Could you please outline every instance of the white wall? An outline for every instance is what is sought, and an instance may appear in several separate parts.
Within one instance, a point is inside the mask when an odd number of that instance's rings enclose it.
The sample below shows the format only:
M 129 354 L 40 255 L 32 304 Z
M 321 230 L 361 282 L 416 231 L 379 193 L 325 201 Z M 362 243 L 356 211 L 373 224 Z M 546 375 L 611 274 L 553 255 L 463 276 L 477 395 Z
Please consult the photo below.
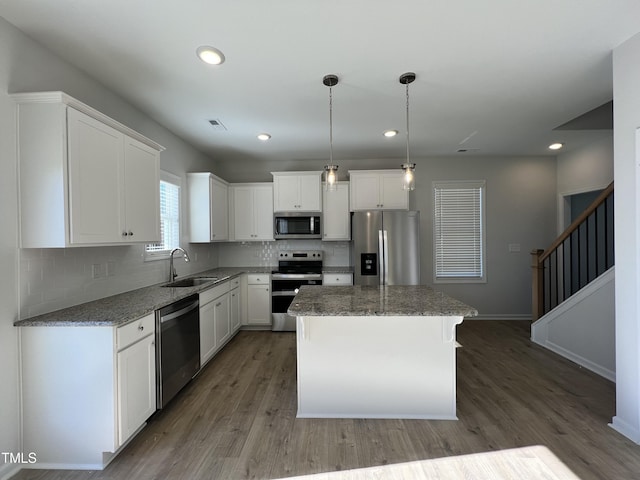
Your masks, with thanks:
M 0 178 L 0 254 L 0 271 L 2 280 L 0 284 L 0 367 L 0 442 L 0 452 L 19 452 L 20 448 L 19 428 L 18 365 L 18 350 L 17 329 L 11 325 L 18 315 L 17 292 L 17 188 L 15 163 L 13 159 L 15 155 L 14 119 L 12 103 L 0 87 L 0 167 L 2 171 Z M 1 60 L 8 57 L 9 49 L 9 37 L 0 24 L 0 85 L 5 86 L 9 73 L 7 62 Z M 11 469 L 12 465 L 4 465 L 0 460 L 0 478 Z
M 640 169 L 639 136 L 640 118 L 640 33 L 613 51 L 614 115 L 615 231 L 616 279 L 615 285 L 616 303 L 616 414 L 612 422 L 613 428 L 640 444 L 640 344 L 640 245 L 639 241 L 640 227 Z
M 461 155 L 456 157 L 416 159 L 416 189 L 410 196 L 411 207 L 421 211 L 421 260 L 422 284 L 433 284 L 432 224 L 433 220 L 432 182 L 436 180 L 487 180 L 487 284 L 438 284 L 437 288 L 477 308 L 483 318 L 531 318 L 531 284 L 530 251 L 548 246 L 555 237 L 556 207 L 556 157 L 509 157 L 495 158 Z M 269 172 L 283 170 L 322 170 L 327 160 L 276 162 L 248 161 L 245 169 L 238 169 L 237 163 L 221 160 L 218 165 L 218 175 L 231 182 L 270 181 L 272 177 Z M 347 180 L 349 169 L 398 169 L 403 159 L 372 159 L 365 162 L 358 160 L 339 160 L 339 180 Z M 509 244 L 520 244 L 520 252 L 512 253 L 508 251 Z
M 613 180 L 614 174 L 613 139 L 613 131 L 610 136 L 600 139 L 582 148 L 571 152 L 558 155 L 557 162 L 558 175 L 557 182 L 558 194 L 568 195 L 606 188 Z
M 62 90 L 163 145 L 167 149 L 161 156 L 161 168 L 181 177 L 186 188 L 186 171 L 214 169 L 215 163 L 105 88 L 98 82 L 56 57 L 0 17 L 0 159 L 2 170 L 0 177 L 0 267 L 2 282 L 0 290 L 0 431 L 0 452 L 20 452 L 19 423 L 17 329 L 12 326 L 14 321 L 31 313 L 41 313 L 95 298 L 162 281 L 168 274 L 166 262 L 142 262 L 142 246 L 56 250 L 40 249 L 19 251 L 17 241 L 17 195 L 15 137 L 15 106 L 8 94 L 16 92 Z M 177 265 L 181 273 L 197 272 L 217 265 L 217 250 L 215 246 L 199 245 L 187 245 L 184 235 L 183 240 L 191 255 L 193 263 Z M 89 264 L 114 260 L 117 274 L 97 282 L 91 280 Z M 0 463 L 0 479 L 16 466 Z M 186 194 L 182 206 L 186 208 Z M 183 224 L 183 232 L 189 231 Z
M 575 194 L 605 189 L 614 180 L 613 131 L 610 136 L 600 139 L 584 147 L 569 153 L 560 154 L 557 160 L 558 178 L 557 183 L 558 211 L 557 232 L 559 236 L 571 223 L 570 204 L 568 197 Z

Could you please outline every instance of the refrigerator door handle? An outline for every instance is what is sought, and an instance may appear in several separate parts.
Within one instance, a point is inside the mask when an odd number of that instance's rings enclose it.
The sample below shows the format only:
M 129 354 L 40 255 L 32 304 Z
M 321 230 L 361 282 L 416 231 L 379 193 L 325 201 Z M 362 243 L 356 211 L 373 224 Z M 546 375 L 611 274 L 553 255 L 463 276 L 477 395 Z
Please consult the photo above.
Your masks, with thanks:
M 383 231 L 379 229 L 378 234 L 378 253 L 379 273 L 378 271 L 379 277 L 379 284 L 383 285 L 385 281 L 385 277 L 386 273 L 384 269 L 385 267 L 385 263 L 384 259 L 385 253 L 385 249 Z
M 384 285 L 388 285 L 389 279 L 389 273 L 388 275 L 389 267 L 389 262 L 388 241 L 388 237 L 387 230 L 384 230 L 383 235 L 383 242 L 384 274 Z

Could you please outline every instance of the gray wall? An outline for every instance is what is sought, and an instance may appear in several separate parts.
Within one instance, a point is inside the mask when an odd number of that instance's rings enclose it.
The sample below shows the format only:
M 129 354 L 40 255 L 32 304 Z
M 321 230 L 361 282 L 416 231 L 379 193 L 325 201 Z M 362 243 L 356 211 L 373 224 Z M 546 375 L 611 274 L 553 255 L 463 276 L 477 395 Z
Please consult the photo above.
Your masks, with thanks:
M 504 157 L 494 158 L 462 155 L 456 157 L 416 159 L 416 190 L 410 194 L 411 207 L 421 211 L 421 267 L 423 284 L 433 284 L 432 224 L 433 220 L 432 182 L 438 180 L 486 180 L 487 192 L 487 235 L 487 284 L 437 284 L 437 288 L 454 296 L 477 308 L 483 318 L 530 318 L 531 306 L 531 287 L 530 250 L 547 247 L 555 237 L 556 205 L 556 157 Z M 230 182 L 257 181 L 271 181 L 270 171 L 283 170 L 322 170 L 326 160 L 311 160 L 280 162 L 252 162 L 239 168 L 238 163 L 219 161 L 218 174 Z M 403 159 L 373 159 L 369 160 L 339 160 L 339 180 L 348 180 L 348 170 L 398 168 Z M 520 253 L 510 253 L 508 249 L 509 244 L 520 244 Z

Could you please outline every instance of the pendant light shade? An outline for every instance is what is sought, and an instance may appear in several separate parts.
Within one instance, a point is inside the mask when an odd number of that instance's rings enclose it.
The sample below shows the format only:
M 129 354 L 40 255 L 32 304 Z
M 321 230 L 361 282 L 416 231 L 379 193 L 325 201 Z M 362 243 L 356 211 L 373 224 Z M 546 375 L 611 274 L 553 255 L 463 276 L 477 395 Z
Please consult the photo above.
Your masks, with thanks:
M 323 84 L 329 88 L 329 129 L 330 151 L 329 164 L 324 166 L 325 174 L 325 183 L 327 191 L 333 191 L 337 190 L 337 174 L 338 166 L 333 164 L 333 148 L 332 119 L 332 87 L 338 84 L 338 76 L 331 74 L 329 74 L 323 77 Z
M 404 172 L 403 179 L 403 189 L 411 191 L 415 189 L 415 163 L 410 163 L 410 158 L 409 141 L 410 137 L 409 120 L 409 84 L 413 82 L 416 78 L 416 74 L 412 72 L 403 73 L 399 78 L 399 82 L 405 86 L 406 92 L 406 162 L 400 166 Z

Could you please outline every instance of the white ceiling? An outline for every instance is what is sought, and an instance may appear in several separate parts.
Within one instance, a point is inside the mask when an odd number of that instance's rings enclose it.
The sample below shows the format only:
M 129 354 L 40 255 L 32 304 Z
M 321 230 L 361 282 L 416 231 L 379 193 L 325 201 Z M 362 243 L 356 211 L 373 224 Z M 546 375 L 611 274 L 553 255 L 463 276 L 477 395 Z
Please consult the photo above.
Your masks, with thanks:
M 439 155 L 548 155 L 551 141 L 564 141 L 569 149 L 611 132 L 552 130 L 612 99 L 612 49 L 640 31 L 640 1 L 634 0 L 331 0 L 187 0 L 0 0 L 0 16 L 84 71 L 189 142 L 215 158 L 326 159 L 329 151 L 328 88 L 321 83 L 324 74 L 338 74 L 340 82 L 333 90 L 334 159 L 404 157 L 405 135 L 389 140 L 382 137 L 383 129 L 405 130 L 405 87 L 397 80 L 402 73 L 413 70 L 418 78 L 410 87 L 410 143 L 412 157 Z M 221 66 L 204 65 L 196 56 L 195 49 L 204 43 L 222 49 L 227 61 Z M 207 121 L 219 118 L 228 131 L 214 131 Z M 273 138 L 264 144 L 255 138 L 259 132 L 269 132 Z M 455 153 L 459 148 L 478 149 L 466 154 Z

